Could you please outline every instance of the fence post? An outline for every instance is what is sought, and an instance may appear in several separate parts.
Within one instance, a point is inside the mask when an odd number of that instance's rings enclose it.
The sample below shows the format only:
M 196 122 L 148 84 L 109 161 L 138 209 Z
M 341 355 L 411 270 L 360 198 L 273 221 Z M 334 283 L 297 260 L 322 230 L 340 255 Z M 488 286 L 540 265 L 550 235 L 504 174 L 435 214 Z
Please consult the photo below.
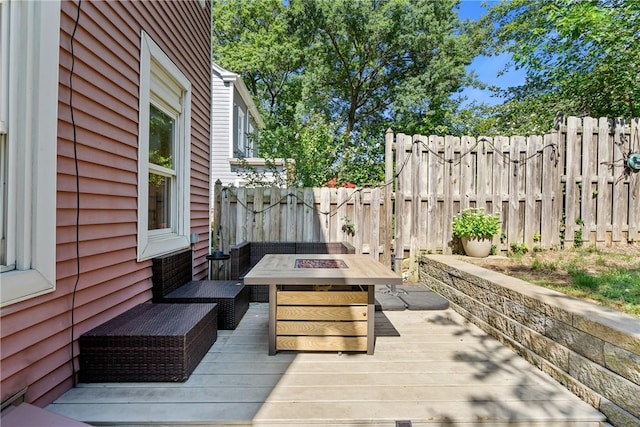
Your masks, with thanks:
M 211 247 L 209 253 L 215 248 L 222 250 L 220 246 L 219 237 L 219 232 L 221 225 L 221 197 L 222 185 L 221 180 L 217 179 L 214 185 L 214 191 L 213 195 L 214 199 L 213 213 L 213 217 L 210 226 L 210 245 Z
M 388 128 L 385 134 L 385 162 L 384 213 L 385 211 L 383 229 L 381 234 L 383 242 L 383 247 L 382 262 L 388 266 L 392 266 L 391 251 L 392 229 L 392 219 L 393 215 L 392 196 L 395 182 L 393 165 L 394 165 L 393 153 L 394 135 L 392 129 Z
M 396 139 L 396 163 L 397 167 L 401 168 L 396 177 L 395 206 L 395 222 L 394 259 L 393 263 L 394 269 L 398 275 L 402 275 L 402 263 L 404 256 L 404 247 L 403 232 L 405 217 L 404 175 L 406 172 L 404 169 L 404 163 L 406 154 L 405 149 L 405 134 L 397 134 Z

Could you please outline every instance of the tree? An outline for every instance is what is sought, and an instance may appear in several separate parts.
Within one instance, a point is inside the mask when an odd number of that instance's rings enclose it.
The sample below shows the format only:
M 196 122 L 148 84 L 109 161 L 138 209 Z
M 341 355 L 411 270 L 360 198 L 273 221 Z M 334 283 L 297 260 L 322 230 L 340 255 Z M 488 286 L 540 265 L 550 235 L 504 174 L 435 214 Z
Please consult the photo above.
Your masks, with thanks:
M 289 8 L 285 6 L 281 0 L 232 0 L 228 1 L 214 1 L 212 5 L 212 58 L 222 66 L 240 74 L 260 107 L 262 113 L 280 120 L 285 116 L 291 116 L 299 91 L 299 86 L 295 81 L 302 66 L 303 52 L 297 38 L 291 36 L 288 21 Z
M 305 61 L 304 92 L 308 100 L 308 108 L 324 112 L 325 116 L 344 122 L 341 131 L 348 137 L 343 140 L 347 146 L 355 142 L 353 133 L 366 132 L 372 135 L 382 134 L 389 125 L 401 126 L 406 133 L 428 126 L 425 116 L 448 105 L 448 97 L 468 81 L 465 66 L 473 59 L 474 51 L 467 37 L 461 34 L 455 10 L 458 0 L 401 0 L 387 1 L 319 0 L 314 2 L 302 1 L 292 2 L 297 31 L 311 50 Z
M 512 0 L 498 4 L 488 14 L 483 24 L 492 29 L 490 48 L 494 53 L 509 52 L 513 58 L 513 65 L 526 70 L 526 80 L 523 86 L 511 87 L 501 93 L 507 98 L 505 103 L 497 108 L 494 119 L 498 128 L 512 132 L 549 130 L 558 111 L 573 115 L 620 117 L 640 117 L 640 2 L 636 0 L 597 0 L 587 1 L 565 0 Z
M 229 0 L 213 3 L 214 60 L 248 78 L 247 85 L 267 116 L 267 129 L 258 143 L 263 157 L 292 157 L 296 162 L 297 181 L 321 186 L 323 178 L 336 174 L 339 180 L 373 183 L 383 180 L 383 137 L 388 126 L 406 133 L 429 132 L 442 127 L 442 122 L 458 105 L 449 98 L 471 81 L 465 70 L 480 45 L 460 27 L 454 8 L 459 0 L 290 0 L 286 5 L 280 0 Z M 319 174 L 305 167 L 313 164 Z

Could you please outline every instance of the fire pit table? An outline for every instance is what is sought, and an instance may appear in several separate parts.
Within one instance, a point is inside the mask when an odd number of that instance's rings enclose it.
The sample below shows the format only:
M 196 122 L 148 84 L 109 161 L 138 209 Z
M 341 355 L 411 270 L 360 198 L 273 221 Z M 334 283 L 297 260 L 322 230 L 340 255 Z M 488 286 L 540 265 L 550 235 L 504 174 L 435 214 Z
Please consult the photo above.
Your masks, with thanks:
M 244 277 L 244 285 L 269 285 L 269 355 L 281 350 L 314 351 L 342 351 L 347 352 L 364 351 L 373 355 L 375 336 L 374 329 L 375 285 L 402 285 L 402 279 L 389 268 L 367 255 L 345 254 L 289 254 L 285 255 L 267 254 Z

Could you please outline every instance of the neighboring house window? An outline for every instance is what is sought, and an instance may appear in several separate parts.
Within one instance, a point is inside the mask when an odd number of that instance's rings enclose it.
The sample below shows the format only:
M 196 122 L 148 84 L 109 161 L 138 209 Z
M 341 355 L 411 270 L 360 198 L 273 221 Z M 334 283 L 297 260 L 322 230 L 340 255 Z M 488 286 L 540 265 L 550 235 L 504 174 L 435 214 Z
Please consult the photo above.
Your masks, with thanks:
M 234 157 L 247 157 L 247 151 L 246 153 L 247 145 L 246 140 L 247 138 L 245 126 L 245 114 L 240 106 L 236 106 L 236 121 L 237 125 L 235 135 L 236 146 L 234 148 Z
M 257 157 L 257 137 L 256 126 L 254 120 L 250 117 L 248 125 L 248 133 L 247 131 L 248 139 L 248 144 L 247 157 Z
M 55 287 L 56 239 L 56 179 L 60 22 L 60 1 L 14 1 L 0 0 L 0 176 L 2 180 L 0 199 L 0 226 L 1 230 L 0 261 L 0 305 L 10 304 L 53 291 Z
M 190 171 L 191 83 L 152 39 L 142 31 L 140 71 L 139 126 L 139 160 L 138 241 L 138 260 L 143 260 L 189 246 L 190 214 Z

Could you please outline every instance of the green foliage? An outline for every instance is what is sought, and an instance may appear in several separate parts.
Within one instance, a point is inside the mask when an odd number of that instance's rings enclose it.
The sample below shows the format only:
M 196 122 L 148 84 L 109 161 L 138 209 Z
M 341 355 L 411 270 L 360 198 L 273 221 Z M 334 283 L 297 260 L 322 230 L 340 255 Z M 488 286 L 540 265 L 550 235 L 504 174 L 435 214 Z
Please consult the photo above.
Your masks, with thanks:
M 564 0 L 513 0 L 501 2 L 493 8 L 482 23 L 492 32 L 487 51 L 494 53 L 510 52 L 515 67 L 526 70 L 526 81 L 522 86 L 512 87 L 500 93 L 507 99 L 504 104 L 496 108 L 492 120 L 495 130 L 512 133 L 537 133 L 551 128 L 555 112 L 562 111 L 568 115 L 587 115 L 595 117 L 636 117 L 640 115 L 640 81 L 637 77 L 640 72 L 640 45 L 637 41 L 640 36 L 640 3 L 636 0 L 602 0 L 586 1 Z
M 574 247 L 579 248 L 583 246 L 584 242 L 583 236 L 583 232 L 582 228 L 579 228 L 574 231 Z M 575 221 L 576 225 L 582 226 L 584 223 L 582 219 L 578 217 Z
M 453 219 L 452 227 L 454 235 L 461 238 L 490 238 L 494 236 L 500 231 L 501 221 L 498 215 L 492 215 L 485 213 L 483 209 L 470 208 L 464 210 Z
M 553 272 L 558 270 L 558 268 L 557 264 L 551 262 L 547 262 L 541 261 L 538 259 L 534 259 L 532 262 L 532 268 L 536 270 L 541 270 L 547 272 Z
M 513 243 L 510 245 L 511 253 L 514 255 L 522 255 L 526 254 L 529 250 L 528 246 L 526 244 L 522 243 Z
M 335 125 L 325 121 L 324 117 L 319 114 L 311 114 L 303 121 L 294 121 L 288 126 L 271 126 L 261 132 L 259 138 L 260 156 L 267 158 L 289 158 L 294 160 L 293 168 L 295 172 L 294 176 L 290 178 L 290 185 L 310 187 L 323 185 L 336 175 L 337 171 L 336 165 L 339 161 L 339 148 L 341 144 L 335 130 Z
M 450 97 L 473 80 L 464 69 L 480 49 L 477 26 L 462 27 L 454 9 L 458 0 L 385 0 L 319 0 L 315 1 L 295 0 L 284 2 L 277 0 L 228 0 L 214 2 L 212 12 L 213 40 L 213 59 L 224 67 L 241 74 L 260 108 L 267 125 L 258 143 L 261 156 L 269 158 L 285 157 L 296 159 L 294 183 L 304 185 L 321 185 L 333 177 L 359 185 L 379 183 L 384 177 L 382 136 L 388 127 L 407 133 L 445 131 L 459 124 L 453 114 L 459 103 Z
M 351 236 L 355 236 L 355 226 L 347 216 L 344 216 L 342 219 L 343 223 L 342 228 L 341 226 L 342 231 Z
M 578 292 L 585 294 L 598 301 L 617 300 L 623 305 L 630 314 L 640 315 L 640 270 L 631 270 L 614 268 L 595 275 L 581 269 L 570 270 L 569 274 L 571 278 L 571 285 L 576 288 Z

